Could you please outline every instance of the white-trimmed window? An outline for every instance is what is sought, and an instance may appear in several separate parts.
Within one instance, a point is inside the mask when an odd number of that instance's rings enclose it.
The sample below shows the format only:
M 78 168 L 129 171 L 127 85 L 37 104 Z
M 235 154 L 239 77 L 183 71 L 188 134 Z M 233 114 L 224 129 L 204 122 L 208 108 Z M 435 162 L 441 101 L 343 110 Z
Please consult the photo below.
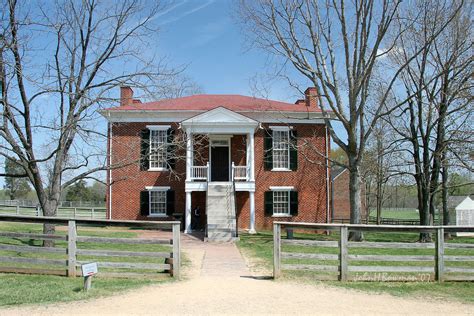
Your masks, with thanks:
M 167 200 L 167 194 L 170 187 L 146 187 L 149 194 L 148 196 L 149 198 L 148 205 L 149 209 L 149 216 L 165 216 L 167 212 L 168 201 Z
M 273 215 L 279 216 L 284 215 L 290 215 L 290 192 L 288 191 L 273 191 Z
M 156 215 L 166 215 L 167 202 L 166 197 L 166 191 L 150 191 L 149 196 L 149 212 L 151 216 Z
M 149 163 L 149 170 L 166 170 L 168 167 L 167 159 L 168 145 L 168 130 L 171 126 L 146 126 L 150 131 L 150 143 L 149 150 L 150 148 Z
M 283 217 L 294 216 L 298 215 L 298 193 L 293 186 L 271 186 L 269 191 L 264 192 L 265 216 Z
M 289 140 L 289 129 L 273 129 L 272 134 L 273 142 L 272 140 L 273 158 L 273 170 L 288 170 L 290 166 L 289 164 L 290 160 L 289 157 L 290 151 Z

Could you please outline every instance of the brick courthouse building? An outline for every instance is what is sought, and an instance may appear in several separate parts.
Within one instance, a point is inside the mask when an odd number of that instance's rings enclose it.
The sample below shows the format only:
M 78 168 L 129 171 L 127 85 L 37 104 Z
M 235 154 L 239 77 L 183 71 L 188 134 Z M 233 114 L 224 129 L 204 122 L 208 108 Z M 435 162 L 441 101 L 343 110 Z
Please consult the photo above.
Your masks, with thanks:
M 322 112 L 317 103 L 315 88 L 307 88 L 304 100 L 297 100 L 294 104 L 237 95 L 198 95 L 147 103 L 143 103 L 133 98 L 133 89 L 122 86 L 120 105 L 101 111 L 109 123 L 108 153 L 110 166 L 116 166 L 108 172 L 107 215 L 109 219 L 132 220 L 157 220 L 177 218 L 183 220 L 185 233 L 196 229 L 204 229 L 211 240 L 231 239 L 237 235 L 237 229 L 246 229 L 252 232 L 258 229 L 270 229 L 274 220 L 313 222 L 330 222 L 329 197 L 329 174 L 328 163 L 324 157 L 329 151 L 329 138 Z

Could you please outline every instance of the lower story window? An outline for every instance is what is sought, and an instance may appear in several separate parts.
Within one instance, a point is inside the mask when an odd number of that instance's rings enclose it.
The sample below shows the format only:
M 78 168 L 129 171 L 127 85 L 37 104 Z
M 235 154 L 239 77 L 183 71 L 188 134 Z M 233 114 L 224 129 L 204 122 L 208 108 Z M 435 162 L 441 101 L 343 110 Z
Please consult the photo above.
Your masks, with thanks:
M 288 215 L 290 214 L 289 195 L 289 191 L 273 191 L 273 214 L 276 215 Z
M 292 186 L 282 187 L 270 187 L 270 191 L 264 191 L 264 208 L 265 216 L 285 217 L 290 216 L 298 216 L 298 192 Z
M 167 203 L 166 195 L 167 197 L 166 191 L 150 191 L 149 196 L 149 211 L 150 215 L 166 215 Z

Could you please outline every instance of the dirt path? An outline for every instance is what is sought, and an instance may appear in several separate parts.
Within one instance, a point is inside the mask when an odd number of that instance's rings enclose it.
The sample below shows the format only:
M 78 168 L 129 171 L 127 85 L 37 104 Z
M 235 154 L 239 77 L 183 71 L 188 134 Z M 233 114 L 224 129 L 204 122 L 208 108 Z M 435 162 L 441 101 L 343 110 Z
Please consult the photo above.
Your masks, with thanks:
M 374 315 L 387 314 L 444 315 L 467 314 L 474 314 L 473 306 L 456 303 L 441 303 L 432 301 L 404 299 L 390 296 L 361 293 L 348 290 L 315 285 L 299 284 L 287 282 L 276 282 L 260 278 L 249 271 L 237 248 L 233 245 L 203 243 L 184 238 L 183 249 L 194 264 L 186 270 L 186 281 L 169 284 L 146 287 L 111 297 L 87 301 L 42 306 L 0 310 L 0 315 L 118 315 L 199 314 L 203 315 L 218 314 L 297 314 L 301 315 L 368 314 Z

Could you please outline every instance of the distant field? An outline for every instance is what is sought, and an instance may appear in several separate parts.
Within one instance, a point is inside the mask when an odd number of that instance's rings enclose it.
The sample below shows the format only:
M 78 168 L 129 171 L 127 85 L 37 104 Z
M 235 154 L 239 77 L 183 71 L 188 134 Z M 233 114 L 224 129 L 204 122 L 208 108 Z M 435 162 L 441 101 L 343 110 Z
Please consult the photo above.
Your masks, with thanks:
M 419 215 L 416 209 L 382 209 L 382 217 L 386 218 L 407 219 L 411 219 L 415 220 L 419 219 Z M 377 216 L 376 211 L 375 209 L 370 211 L 370 216 Z

